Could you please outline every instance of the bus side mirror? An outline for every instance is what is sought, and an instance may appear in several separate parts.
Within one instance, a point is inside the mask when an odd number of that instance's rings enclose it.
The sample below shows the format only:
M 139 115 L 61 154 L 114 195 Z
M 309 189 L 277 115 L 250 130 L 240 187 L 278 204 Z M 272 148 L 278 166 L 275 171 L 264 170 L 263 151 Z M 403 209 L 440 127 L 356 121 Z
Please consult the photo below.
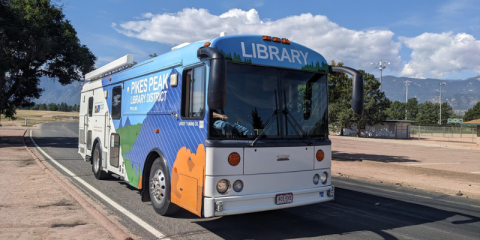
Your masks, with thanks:
M 224 56 L 218 49 L 209 47 L 203 47 L 198 49 L 197 56 L 199 59 L 204 58 L 210 58 L 210 67 L 208 87 L 208 97 L 207 102 L 210 109 L 223 109 L 226 107 L 227 85 L 227 76 L 226 67 L 227 63 Z
M 351 75 L 353 80 L 352 99 L 352 103 L 351 105 L 353 110 L 357 115 L 361 115 L 363 114 L 364 106 L 364 86 L 363 77 L 361 73 L 354 69 L 348 67 L 338 66 L 330 66 L 331 72 L 338 72 L 347 74 Z

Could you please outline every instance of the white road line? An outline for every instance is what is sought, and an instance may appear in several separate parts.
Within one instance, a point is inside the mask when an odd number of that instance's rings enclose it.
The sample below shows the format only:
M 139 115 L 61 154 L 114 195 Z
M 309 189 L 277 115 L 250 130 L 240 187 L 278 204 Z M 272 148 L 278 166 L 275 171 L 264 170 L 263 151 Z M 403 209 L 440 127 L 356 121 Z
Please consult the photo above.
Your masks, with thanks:
M 427 165 L 435 165 L 450 164 L 460 164 L 460 162 L 454 162 L 452 163 L 428 163 L 412 164 L 407 164 L 404 166 L 412 166 Z
M 153 227 L 120 205 L 96 189 L 59 163 L 53 158 L 40 148 L 33 139 L 32 135 L 32 131 L 30 131 L 30 137 L 32 141 L 38 150 L 52 162 L 64 171 L 73 178 L 90 190 L 96 194 L 105 201 L 122 213 L 138 224 L 153 235 L 158 238 L 166 238 L 165 234 L 157 230 Z
M 475 174 L 480 173 L 480 171 L 476 171 L 478 172 L 470 172 Z

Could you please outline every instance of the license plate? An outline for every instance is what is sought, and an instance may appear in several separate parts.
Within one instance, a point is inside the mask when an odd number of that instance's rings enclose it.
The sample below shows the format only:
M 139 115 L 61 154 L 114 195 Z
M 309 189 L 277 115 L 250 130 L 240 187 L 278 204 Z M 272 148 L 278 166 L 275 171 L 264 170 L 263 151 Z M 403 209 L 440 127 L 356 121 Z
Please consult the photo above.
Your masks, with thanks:
M 293 193 L 286 193 L 282 194 L 277 194 L 275 200 L 276 204 L 278 205 L 292 203 L 293 201 Z

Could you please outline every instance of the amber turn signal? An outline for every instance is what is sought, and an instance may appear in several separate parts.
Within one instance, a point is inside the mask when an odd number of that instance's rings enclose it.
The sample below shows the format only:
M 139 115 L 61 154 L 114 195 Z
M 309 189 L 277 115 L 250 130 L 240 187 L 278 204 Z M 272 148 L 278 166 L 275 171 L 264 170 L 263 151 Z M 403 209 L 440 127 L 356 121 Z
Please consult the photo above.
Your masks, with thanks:
M 206 42 L 204 45 L 204 47 L 209 47 L 211 43 L 210 42 Z
M 288 39 L 284 38 L 282 40 L 283 45 L 284 44 L 290 44 L 290 41 Z
M 155 129 L 155 133 L 159 133 L 159 129 Z
M 271 37 L 269 36 L 263 36 L 262 39 L 266 41 L 271 41 Z
M 240 155 L 236 152 L 232 152 L 228 157 L 228 161 L 231 166 L 237 166 L 240 162 Z
M 281 39 L 276 37 L 273 37 L 272 41 L 275 42 L 276 42 L 280 43 L 281 41 Z
M 316 154 L 316 157 L 317 161 L 322 161 L 324 158 L 325 154 L 324 154 L 323 150 L 318 150 Z

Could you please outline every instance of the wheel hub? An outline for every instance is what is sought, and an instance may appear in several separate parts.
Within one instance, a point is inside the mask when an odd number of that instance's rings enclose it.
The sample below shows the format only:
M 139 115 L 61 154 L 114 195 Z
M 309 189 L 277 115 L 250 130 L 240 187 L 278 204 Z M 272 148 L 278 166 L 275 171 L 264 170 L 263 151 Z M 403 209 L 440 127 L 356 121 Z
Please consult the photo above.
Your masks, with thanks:
M 160 169 L 155 172 L 151 179 L 150 186 L 150 190 L 155 200 L 159 203 L 160 203 L 164 200 L 166 191 L 165 180 L 165 176 L 161 170 Z
M 94 160 L 94 168 L 95 172 L 98 172 L 100 167 L 100 161 L 99 157 L 100 157 L 99 151 L 96 150 L 94 153 L 93 162 Z

